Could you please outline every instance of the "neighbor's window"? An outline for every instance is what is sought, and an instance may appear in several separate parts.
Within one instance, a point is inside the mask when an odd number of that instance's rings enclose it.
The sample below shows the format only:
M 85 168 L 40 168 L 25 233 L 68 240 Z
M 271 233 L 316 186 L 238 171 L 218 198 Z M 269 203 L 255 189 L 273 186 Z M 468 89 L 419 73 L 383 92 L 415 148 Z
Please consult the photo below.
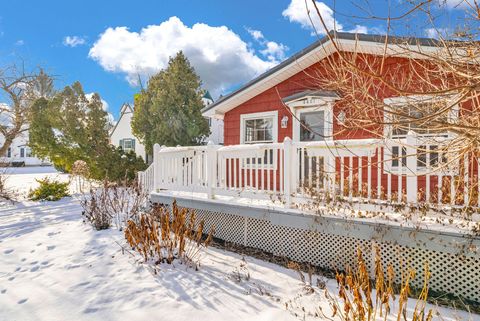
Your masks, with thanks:
M 244 143 L 266 143 L 273 142 L 273 127 L 274 117 L 268 117 L 264 118 L 253 118 L 244 120 Z
M 300 113 L 300 141 L 319 141 L 324 140 L 325 130 L 325 111 L 320 111 L 304 112 Z
M 411 130 L 421 135 L 432 135 L 439 136 L 447 135 L 447 130 L 439 124 L 435 125 L 435 122 L 446 123 L 448 122 L 448 111 L 441 112 L 446 106 L 447 101 L 443 101 L 439 102 L 425 102 L 391 105 L 391 113 L 389 113 L 389 118 L 391 119 L 392 127 L 391 133 L 393 137 L 404 137 Z M 426 117 L 438 113 L 440 114 L 434 118 L 423 119 Z
M 121 140 L 120 141 L 120 146 L 125 152 L 134 151 L 135 149 L 135 139 L 123 139 Z

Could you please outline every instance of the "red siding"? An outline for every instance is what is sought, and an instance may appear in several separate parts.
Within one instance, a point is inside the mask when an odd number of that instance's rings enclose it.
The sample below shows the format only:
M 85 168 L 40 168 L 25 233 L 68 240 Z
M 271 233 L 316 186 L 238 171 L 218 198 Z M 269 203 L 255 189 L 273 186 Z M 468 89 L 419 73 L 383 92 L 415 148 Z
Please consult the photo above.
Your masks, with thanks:
M 295 75 L 249 100 L 239 105 L 224 115 L 224 141 L 225 145 L 229 145 L 240 144 L 240 115 L 260 112 L 273 111 L 278 111 L 278 141 L 282 142 L 286 136 L 292 137 L 292 118 L 288 109 L 282 104 L 281 99 L 288 96 L 301 91 L 311 89 L 319 89 L 317 84 L 315 78 L 323 76 L 328 77 L 324 69 L 321 62 L 319 62 L 304 70 L 299 72 Z M 334 131 L 335 139 L 356 138 L 368 138 L 373 136 L 369 131 L 357 130 L 354 132 L 345 132 L 339 133 L 341 128 L 338 124 L 334 123 Z M 280 121 L 286 114 L 289 118 L 288 127 L 284 129 L 280 127 Z M 334 114 L 337 115 L 343 107 L 344 102 L 339 102 L 334 107 Z M 400 58 L 392 58 L 391 64 L 394 64 Z

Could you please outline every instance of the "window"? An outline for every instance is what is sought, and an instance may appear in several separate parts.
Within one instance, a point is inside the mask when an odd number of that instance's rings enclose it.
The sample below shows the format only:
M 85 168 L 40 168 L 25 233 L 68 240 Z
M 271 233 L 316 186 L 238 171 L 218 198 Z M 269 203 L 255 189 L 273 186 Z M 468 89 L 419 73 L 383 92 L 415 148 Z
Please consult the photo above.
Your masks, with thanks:
M 245 121 L 245 135 L 244 139 L 246 143 L 265 142 L 273 142 L 273 135 L 272 131 L 273 125 L 273 120 L 270 118 L 266 118 L 264 119 L 261 118 L 257 119 L 249 119 Z
M 212 125 L 212 119 L 209 117 L 204 117 L 207 121 L 208 122 L 208 126 L 211 127 Z
M 295 116 L 293 122 L 293 141 L 309 142 L 329 140 L 333 138 L 333 113 L 332 104 L 327 103 L 320 106 L 304 107 L 300 106 L 293 111 Z
M 452 121 L 456 116 L 459 108 L 456 107 L 451 110 L 445 110 L 449 101 L 446 99 L 432 101 L 429 97 L 400 97 L 396 98 L 386 99 L 385 102 L 389 107 L 390 111 L 385 113 L 385 120 L 388 125 L 388 131 L 392 138 L 400 138 L 405 137 L 410 129 L 420 135 L 431 136 L 447 136 L 448 132 L 441 123 L 447 123 Z M 433 118 L 424 119 L 426 116 L 439 114 Z
M 30 148 L 29 147 L 25 147 L 25 157 L 32 157 L 32 153 Z
M 325 132 L 325 112 L 323 110 L 319 111 L 305 112 L 300 113 L 300 141 L 319 141 L 324 140 Z
M 241 143 L 245 144 L 266 143 L 272 143 L 277 141 L 278 116 L 278 112 L 270 112 L 241 115 Z M 260 165 L 264 164 L 268 166 L 273 166 L 276 164 L 277 154 L 272 151 L 274 150 L 266 150 L 264 157 L 254 158 L 253 159 L 252 165 Z M 242 166 L 250 165 L 251 159 L 247 158 Z
M 392 159 L 391 161 L 392 167 L 399 167 L 399 162 L 401 158 L 402 166 L 403 167 L 407 166 L 406 161 L 406 147 L 402 147 L 402 156 L 399 155 L 400 147 L 398 146 L 393 146 L 392 149 Z
M 129 139 L 125 138 L 127 139 L 121 139 L 119 144 L 123 151 L 127 152 L 131 151 L 135 151 L 135 139 Z
M 272 113 L 265 113 L 247 114 L 241 116 L 241 143 L 249 144 L 258 143 L 271 143 L 277 141 L 277 111 Z
M 9 147 L 6 152 L 5 155 L 7 158 L 11 158 L 11 147 Z
M 445 150 L 439 150 L 439 146 L 435 145 L 428 146 L 419 146 L 417 152 L 417 167 L 426 168 L 428 163 L 430 167 L 437 167 L 440 163 L 447 164 L 447 159 Z M 427 154 L 428 156 L 428 162 L 427 159 Z
M 23 158 L 25 157 L 25 149 L 26 148 L 22 147 L 20 149 L 20 157 Z

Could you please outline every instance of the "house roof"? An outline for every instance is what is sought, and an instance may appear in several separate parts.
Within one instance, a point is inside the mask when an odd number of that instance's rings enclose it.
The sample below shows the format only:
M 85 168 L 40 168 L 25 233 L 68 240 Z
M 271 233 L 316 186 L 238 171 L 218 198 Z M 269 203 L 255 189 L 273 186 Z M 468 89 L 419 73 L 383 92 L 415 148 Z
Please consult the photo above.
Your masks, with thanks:
M 208 99 L 212 101 L 212 102 L 214 101 L 211 95 L 208 90 L 207 90 L 203 96 L 202 98 Z
M 299 99 L 301 99 L 307 97 L 325 97 L 336 98 L 340 98 L 340 97 L 335 91 L 321 90 L 306 90 L 301 92 L 300 92 L 286 97 L 281 100 L 285 103 L 286 103 Z
M 265 90 L 274 86 L 284 80 L 315 63 L 334 52 L 333 46 L 329 36 L 324 37 L 298 52 L 274 67 L 250 81 L 243 86 L 229 94 L 219 98 L 217 101 L 203 108 L 202 111 L 205 115 L 214 116 L 219 109 L 221 114 L 252 98 Z M 370 45 L 376 45 L 381 51 L 386 40 L 390 44 L 399 44 L 426 47 L 438 47 L 440 42 L 434 39 L 428 38 L 402 37 L 378 35 L 358 34 L 332 31 L 330 33 L 337 41 L 341 45 L 354 45 L 356 50 L 362 52 L 372 52 L 365 48 Z M 258 90 L 254 89 L 258 86 Z M 346 48 L 341 49 L 346 51 Z
M 128 112 L 132 113 L 134 112 L 133 109 L 129 103 L 124 103 L 121 108 L 120 112 L 120 116 L 118 120 L 115 124 L 113 128 L 111 129 L 110 133 L 110 137 L 112 136 L 121 120 L 123 115 Z

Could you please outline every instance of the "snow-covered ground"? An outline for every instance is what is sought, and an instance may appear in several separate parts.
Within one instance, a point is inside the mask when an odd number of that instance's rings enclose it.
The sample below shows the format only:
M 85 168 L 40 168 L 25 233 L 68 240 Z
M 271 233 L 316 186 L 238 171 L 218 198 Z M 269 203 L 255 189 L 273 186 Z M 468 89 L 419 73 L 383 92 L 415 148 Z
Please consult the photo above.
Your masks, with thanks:
M 181 265 L 174 266 L 162 265 L 158 274 L 152 273 L 151 268 L 142 264 L 140 258 L 121 248 L 125 245 L 123 233 L 114 229 L 98 232 L 82 221 L 78 195 L 55 202 L 35 202 L 23 200 L 15 204 L 3 203 L 0 208 L 0 320 L 208 320 L 294 320 L 303 319 L 302 307 L 311 312 L 317 307 L 329 308 L 322 290 L 308 295 L 296 272 L 273 264 L 214 248 L 208 249 L 203 255 L 200 269 L 196 271 Z M 20 191 L 24 195 L 36 184 L 35 179 L 47 176 L 68 181 L 68 175 L 56 173 L 52 168 L 29 168 L 12 171 L 8 180 L 9 186 Z M 442 320 L 480 320 L 478 316 L 442 308 L 435 308 Z M 333 294 L 336 290 L 335 281 L 327 281 L 327 288 Z

